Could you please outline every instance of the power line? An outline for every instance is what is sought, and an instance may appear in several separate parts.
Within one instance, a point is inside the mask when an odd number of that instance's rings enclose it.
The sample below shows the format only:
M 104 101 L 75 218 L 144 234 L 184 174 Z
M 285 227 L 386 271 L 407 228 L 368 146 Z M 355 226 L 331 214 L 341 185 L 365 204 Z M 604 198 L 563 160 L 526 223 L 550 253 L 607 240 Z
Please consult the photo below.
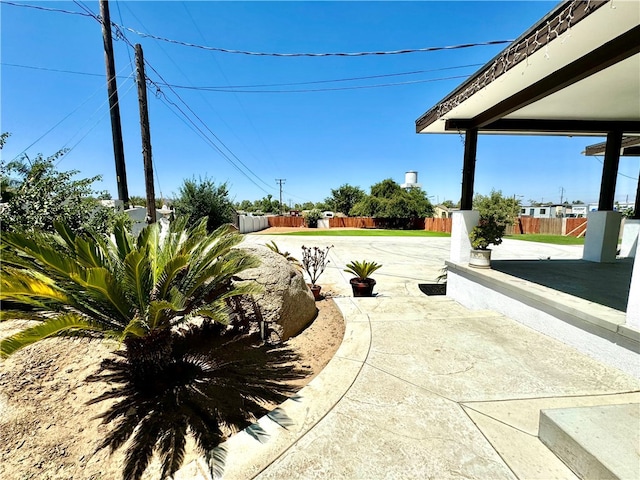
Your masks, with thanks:
M 170 85 L 174 88 L 183 89 L 206 90 L 230 92 L 235 91 L 226 89 L 251 88 L 289 86 L 296 86 L 316 84 L 334 83 L 400 76 L 414 75 L 424 73 L 473 67 L 477 66 L 482 64 L 471 64 L 465 65 L 447 67 L 435 69 L 404 72 L 345 78 L 308 81 L 304 82 L 275 83 L 271 84 L 241 85 L 205 86 L 182 85 L 157 83 L 160 85 Z M 104 74 L 65 70 L 46 67 L 17 64 L 0 62 L 0 65 L 13 67 L 78 75 L 104 77 Z M 457 76 L 432 79 L 428 79 L 415 81 L 415 83 L 420 83 L 459 78 L 461 78 Z M 399 85 L 405 84 L 404 81 L 392 84 L 376 84 L 358 88 Z M 124 76 L 119 76 L 116 78 L 129 78 Z M 325 91 L 319 89 L 316 91 Z M 267 91 L 271 93 L 274 91 Z
M 156 87 L 156 96 L 163 95 L 167 102 L 174 106 L 200 133 L 201 138 L 205 138 L 208 143 L 212 147 L 237 170 L 264 192 L 269 193 L 252 179 L 221 150 L 219 146 L 214 143 L 195 123 L 176 103 L 168 99 L 166 95 L 161 89 L 158 84 L 146 76 L 147 80 Z M 253 175 L 259 180 L 263 181 L 233 153 L 211 130 L 204 122 L 178 94 L 169 85 L 171 91 L 215 138 Z M 119 26 L 113 22 L 109 23 L 118 33 L 119 38 L 122 38 L 129 46 L 133 48 L 133 46 L 124 33 L 120 31 Z M 145 64 L 164 82 L 166 82 L 160 73 L 145 59 Z M 103 22 L 101 17 L 91 14 L 92 18 L 102 24 Z M 82 8 L 88 9 L 81 5 Z
M 254 56 L 289 57 L 350 57 L 371 56 L 394 55 L 417 53 L 425 53 L 438 51 L 463 49 L 484 46 L 491 46 L 512 43 L 514 40 L 499 40 L 433 47 L 416 48 L 382 51 L 344 52 L 315 52 L 311 53 L 307 52 L 286 53 L 274 52 L 262 52 L 228 49 L 196 44 L 179 40 L 172 39 L 148 33 L 139 31 L 129 27 L 111 22 L 111 25 L 130 32 L 145 38 L 150 38 L 169 43 L 182 46 L 224 53 Z M 41 7 L 33 5 L 21 4 L 1 0 L 0 3 L 14 6 L 31 8 L 55 12 L 85 16 L 96 18 L 93 14 L 74 11 L 69 11 L 61 9 Z
M 171 39 L 139 31 L 132 28 L 121 25 L 113 24 L 118 27 L 140 36 L 182 46 L 224 53 L 254 56 L 287 57 L 350 57 L 371 56 L 394 55 L 416 53 L 423 53 L 446 50 L 452 50 L 512 43 L 514 40 L 498 40 L 454 45 L 448 46 L 419 48 L 384 51 L 344 52 L 302 53 L 259 52 L 230 49 L 200 45 L 183 41 Z
M 76 15 L 88 17 L 91 17 L 91 15 L 86 13 L 76 11 L 72 11 L 56 8 L 45 7 L 41 6 L 25 4 L 21 4 L 3 0 L 0 3 L 12 6 L 28 8 L 45 11 L 61 13 Z
M 258 180 L 269 188 L 273 189 L 272 185 L 268 184 L 249 169 L 234 152 L 230 150 L 224 142 L 213 132 L 209 128 L 182 99 L 178 97 L 183 104 L 194 114 L 224 148 L 254 176 Z M 174 65 L 177 70 L 189 81 L 187 76 L 169 54 L 159 45 L 160 50 L 165 54 Z M 143 28 L 146 28 L 144 24 L 135 14 L 130 8 L 126 7 L 136 20 L 141 24 Z M 214 110 L 207 100 L 201 95 L 203 99 L 211 109 L 212 111 Z M 123 32 L 123 36 L 127 42 L 128 41 Z M 177 93 L 173 93 L 177 96 Z M 157 71 L 153 70 L 158 74 Z
M 281 169 L 277 161 L 271 153 L 265 142 L 259 130 L 256 128 L 251 116 L 247 112 L 246 108 L 238 95 L 234 91 L 233 95 L 235 99 L 246 119 L 246 123 L 251 127 L 254 133 L 254 137 L 262 146 L 262 155 L 267 157 L 270 161 L 275 167 L 275 171 Z M 211 105 L 204 95 L 200 92 L 200 97 L 210 106 L 212 111 L 215 112 L 231 132 L 241 143 L 253 158 L 257 158 L 253 152 L 253 149 L 248 148 L 246 144 L 217 112 Z M 206 38 L 193 17 L 190 12 L 186 2 L 181 3 L 187 15 L 193 24 L 203 42 L 207 42 Z M 209 57 L 216 66 L 225 82 L 228 87 L 230 83 L 222 67 L 218 61 L 214 52 L 209 52 Z
M 639 179 L 638 177 L 634 177 L 624 174 L 620 172 L 617 172 L 617 175 L 630 179 L 635 180 L 633 181 L 638 181 Z M 594 154 L 594 158 L 600 163 L 604 165 L 603 160 L 601 160 L 599 156 L 595 155 Z
M 75 113 L 87 103 L 104 88 L 104 84 L 73 110 L 65 116 L 35 140 L 28 146 L 22 150 L 19 154 L 14 157 L 14 161 L 22 155 L 46 136 L 52 131 Z M 123 78 L 129 78 L 128 76 Z M 125 68 L 129 67 L 127 65 Z
M 161 83 L 160 85 L 181 89 L 201 91 L 206 91 L 220 93 L 310 93 L 317 92 L 338 91 L 364 89 L 406 85 L 451 80 L 455 79 L 468 78 L 468 75 L 453 76 L 431 79 L 419 80 L 381 84 L 354 86 L 310 89 L 288 90 L 241 90 L 231 88 L 195 87 L 171 84 L 165 84 Z

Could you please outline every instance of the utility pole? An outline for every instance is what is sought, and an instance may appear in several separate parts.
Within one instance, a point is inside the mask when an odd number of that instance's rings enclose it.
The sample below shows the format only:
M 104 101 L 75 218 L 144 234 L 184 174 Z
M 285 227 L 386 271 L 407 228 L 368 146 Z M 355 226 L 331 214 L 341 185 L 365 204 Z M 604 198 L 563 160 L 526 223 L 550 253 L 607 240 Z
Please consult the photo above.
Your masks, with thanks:
M 135 51 L 137 74 L 138 93 L 143 157 L 147 206 L 147 211 L 148 223 L 155 223 L 156 219 L 155 196 L 151 146 L 149 121 L 147 100 L 146 81 L 143 53 L 142 48 L 140 44 L 135 44 Z
M 560 204 L 563 204 L 564 192 L 565 191 L 564 187 L 561 186 L 560 189 L 561 196 L 560 199 Z
M 118 197 L 126 206 L 129 202 L 129 198 L 127 185 L 126 172 L 122 135 L 117 88 L 116 74 L 111 31 L 111 25 L 108 2 L 107 0 L 100 0 L 100 13 L 102 20 L 102 28 L 106 67 L 107 82 L 112 130 L 112 134 L 118 191 Z
M 287 179 L 276 179 L 276 183 L 280 184 L 279 185 L 280 196 L 279 197 L 279 214 L 282 215 L 282 187 L 286 180 Z

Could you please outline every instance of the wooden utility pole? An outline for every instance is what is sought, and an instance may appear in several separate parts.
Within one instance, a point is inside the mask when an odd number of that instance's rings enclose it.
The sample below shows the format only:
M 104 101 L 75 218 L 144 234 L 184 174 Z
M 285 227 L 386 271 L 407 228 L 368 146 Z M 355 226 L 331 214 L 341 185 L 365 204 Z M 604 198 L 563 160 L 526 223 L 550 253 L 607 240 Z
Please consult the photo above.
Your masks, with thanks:
M 143 157 L 146 193 L 148 223 L 156 223 L 155 197 L 152 158 L 149 121 L 147 100 L 146 79 L 145 74 L 143 52 L 140 44 L 135 44 L 135 52 L 136 62 L 139 106 Z
M 126 174 L 126 170 L 119 107 L 115 66 L 109 9 L 107 0 L 100 0 L 100 13 L 102 20 L 102 30 L 106 64 L 107 84 L 109 100 L 113 145 L 117 179 L 118 197 L 126 206 L 129 202 Z
M 280 184 L 279 185 L 280 192 L 279 201 L 279 215 L 282 215 L 282 187 L 286 180 L 287 179 L 276 179 L 276 183 Z

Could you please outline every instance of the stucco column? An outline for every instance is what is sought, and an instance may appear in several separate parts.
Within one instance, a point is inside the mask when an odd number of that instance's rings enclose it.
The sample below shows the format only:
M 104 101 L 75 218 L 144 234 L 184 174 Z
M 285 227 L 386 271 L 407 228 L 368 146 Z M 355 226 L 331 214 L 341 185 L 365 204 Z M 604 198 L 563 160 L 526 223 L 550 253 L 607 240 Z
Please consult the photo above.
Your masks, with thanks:
M 610 211 L 595 211 L 588 213 L 587 231 L 585 241 L 583 253 L 583 260 L 602 263 L 615 262 L 616 256 L 621 220 L 622 216 L 620 212 Z
M 626 324 L 640 330 L 640 260 L 638 256 L 640 252 L 640 248 L 637 241 L 636 246 L 635 258 L 633 267 L 626 313 Z
M 624 258 L 629 257 L 635 257 L 636 255 L 640 229 L 640 219 L 626 218 L 624 222 L 624 226 L 622 234 L 622 239 L 620 251 L 620 256 Z
M 469 210 L 453 211 L 452 220 L 451 247 L 450 248 L 450 261 L 458 263 L 468 263 L 470 258 L 471 242 L 469 238 L 470 231 L 478 224 L 480 216 L 479 211 Z

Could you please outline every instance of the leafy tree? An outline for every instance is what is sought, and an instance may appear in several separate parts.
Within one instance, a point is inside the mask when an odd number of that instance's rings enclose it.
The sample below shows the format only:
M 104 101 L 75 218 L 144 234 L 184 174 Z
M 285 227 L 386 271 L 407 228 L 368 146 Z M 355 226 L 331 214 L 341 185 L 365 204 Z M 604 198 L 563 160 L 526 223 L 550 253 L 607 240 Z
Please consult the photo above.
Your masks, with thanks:
M 236 209 L 244 211 L 249 212 L 253 211 L 253 203 L 248 200 L 244 200 L 236 204 Z
M 329 209 L 335 212 L 340 212 L 349 215 L 354 205 L 361 200 L 365 196 L 365 192 L 361 188 L 349 185 L 350 184 L 344 184 L 338 188 L 331 190 L 331 197 L 326 198 L 325 202 L 329 207 Z
M 322 201 L 315 203 L 314 208 L 321 211 L 326 211 L 331 210 L 331 206 L 325 201 Z
M 455 203 L 451 200 L 445 200 L 441 203 L 444 207 L 451 208 L 458 208 L 460 204 L 459 202 L 457 203 Z
M 476 194 L 473 200 L 473 208 L 479 211 L 482 218 L 492 218 L 496 221 L 498 225 L 506 225 L 513 224 L 519 213 L 521 208 L 520 201 L 513 197 L 507 197 L 503 196 L 501 191 L 492 190 L 490 196 L 485 196 L 480 194 Z
M 147 200 L 145 195 L 145 197 L 137 195 L 131 195 L 129 198 L 129 204 L 131 205 L 141 207 L 139 206 L 146 207 L 147 205 Z M 171 199 L 155 198 L 155 205 L 156 209 L 160 209 L 164 205 L 170 205 L 173 203 Z
M 386 179 L 371 187 L 371 195 L 365 195 L 351 210 L 352 215 L 367 216 L 379 218 L 421 218 L 433 216 L 433 206 L 424 191 L 420 188 L 416 187 L 406 190 L 401 188 L 400 185 L 391 179 Z
M 42 154 L 38 154 L 32 161 L 26 155 L 3 166 L 0 173 L 3 194 L 2 199 L 7 202 L 7 206 L 0 215 L 2 231 L 54 231 L 53 221 L 63 221 L 76 233 L 92 230 L 103 232 L 110 231 L 118 218 L 124 218 L 125 214 L 117 212 L 111 208 L 102 206 L 95 197 L 97 193 L 92 188 L 92 183 L 101 180 L 101 175 L 83 179 L 73 179 L 80 172 L 76 170 L 61 172 L 56 169 L 55 162 L 66 153 L 62 150 L 45 159 Z
M 584 204 L 584 202 L 580 200 L 575 200 L 571 202 L 572 205 L 583 204 Z
M 232 202 L 229 197 L 228 188 L 226 182 L 216 186 L 215 182 L 206 177 L 196 180 L 195 178 L 184 180 L 183 184 L 180 188 L 178 198 L 174 200 L 174 205 L 177 215 L 190 217 L 194 222 L 207 217 L 207 231 L 212 232 L 219 227 L 232 221 L 234 211 Z
M 3 236 L 0 299 L 32 307 L 29 318 L 37 323 L 0 341 L 0 353 L 3 357 L 44 338 L 65 335 L 119 339 L 124 347 L 116 360 L 107 359 L 92 380 L 109 382 L 112 388 L 92 401 L 112 400 L 101 419 L 113 427 L 99 446 L 113 450 L 127 446 L 123 478 L 140 479 L 155 450 L 160 454 L 163 466 L 162 478 L 171 478 L 179 468 L 184 457 L 187 432 L 191 433 L 214 475 L 219 457 L 216 448 L 229 432 L 242 428 L 265 411 L 262 402 L 283 401 L 292 389 L 281 381 L 300 377 L 300 372 L 291 369 L 292 351 L 257 345 L 254 330 L 235 324 L 228 328 L 227 300 L 256 291 L 252 284 L 232 284 L 232 278 L 245 269 L 257 266 L 258 260 L 235 247 L 242 237 L 222 227 L 207 235 L 205 218 L 189 229 L 186 217 L 171 223 L 167 234 L 161 237 L 158 224 L 148 225 L 135 240 L 122 223 L 117 224 L 112 238 L 94 233 L 76 236 L 67 225 L 55 223 L 56 233 L 7 233 Z M 14 318 L 13 313 L 3 310 L 3 317 Z M 205 318 L 199 327 L 191 320 Z
M 272 199 L 272 195 L 268 194 L 267 196 L 262 198 L 258 203 L 260 212 L 261 211 L 264 213 L 279 213 L 280 204 L 278 200 Z

